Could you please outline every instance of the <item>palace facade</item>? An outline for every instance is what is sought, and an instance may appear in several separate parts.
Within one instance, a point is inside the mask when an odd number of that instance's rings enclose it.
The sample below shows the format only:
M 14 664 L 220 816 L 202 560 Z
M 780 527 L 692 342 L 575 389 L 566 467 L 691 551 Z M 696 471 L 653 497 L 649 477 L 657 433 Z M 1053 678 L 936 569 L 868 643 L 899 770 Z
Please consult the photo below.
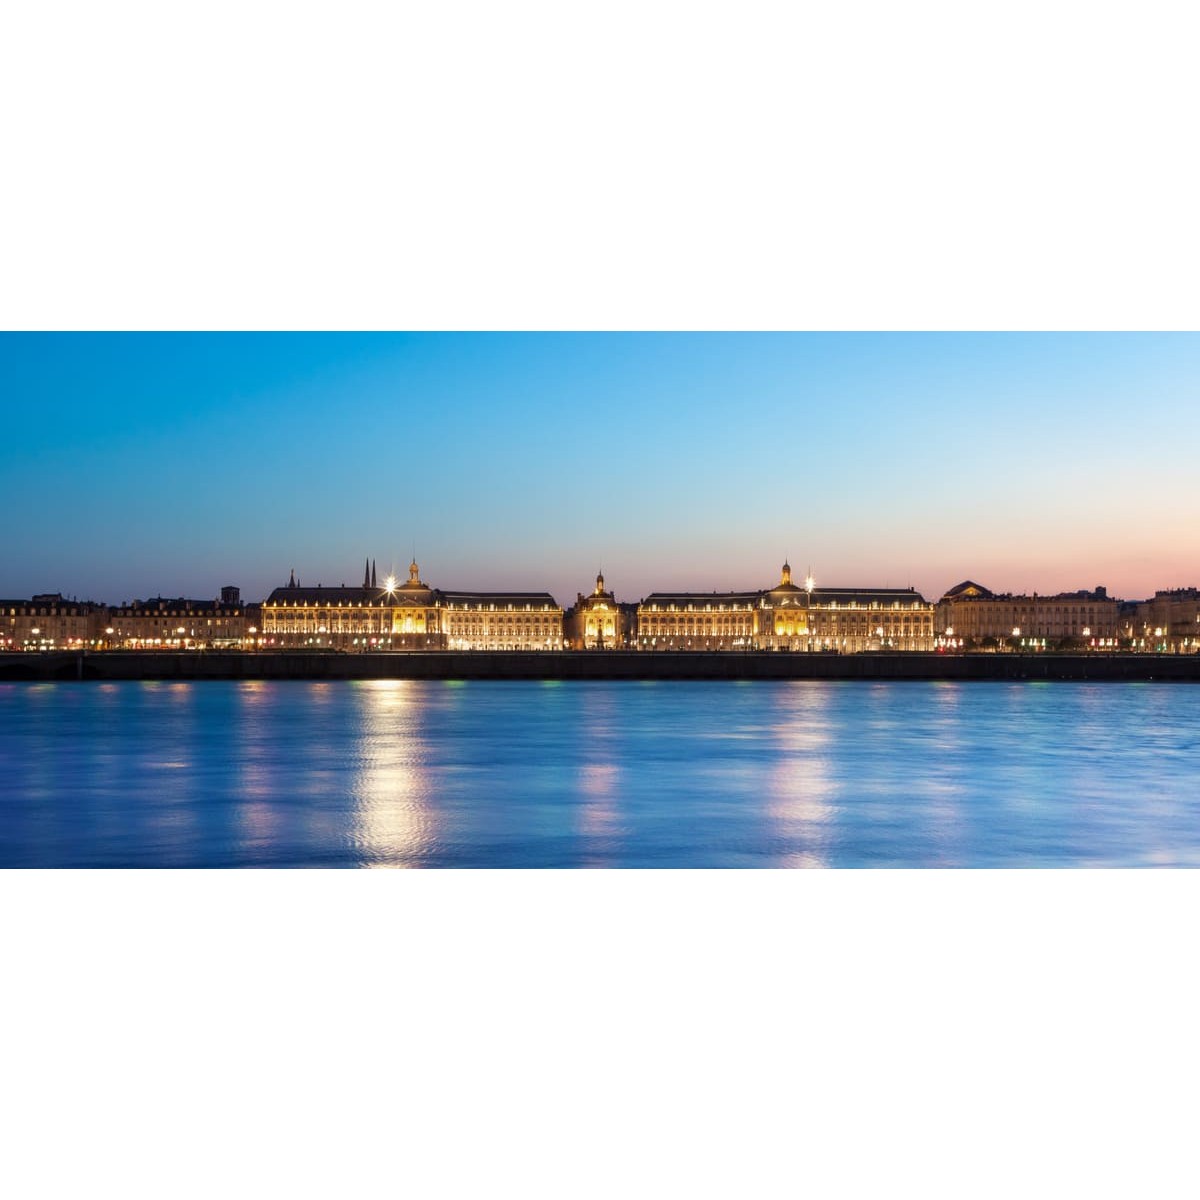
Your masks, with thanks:
M 1046 596 L 1032 595 L 996 594 L 979 584 L 967 580 L 948 591 L 937 606 L 937 629 L 944 638 L 970 646 L 985 643 L 1058 647 L 1064 643 L 1107 648 L 1114 647 L 1118 636 L 1119 603 L 1108 596 L 1105 588 Z
M 565 615 L 565 637 L 571 649 L 614 649 L 629 648 L 631 631 L 636 621 L 636 606 L 617 602 L 613 593 L 606 589 L 603 572 L 597 574 L 593 592 L 589 596 L 578 593 L 576 603 Z
M 374 566 L 368 566 L 362 587 L 302 587 L 292 574 L 287 585 L 274 590 L 262 606 L 262 644 L 267 647 L 309 647 L 349 650 L 431 650 L 435 649 L 544 650 L 563 648 L 563 611 L 549 593 L 454 592 L 431 588 L 421 580 L 417 562 L 409 566 L 409 580 L 400 586 L 391 576 L 379 586 Z
M 751 592 L 711 593 L 655 593 L 647 597 L 637 608 L 637 649 L 642 650 L 761 650 L 862 652 L 872 650 L 934 650 L 934 606 L 912 589 L 867 589 L 817 588 L 810 576 L 801 588 L 793 582 L 790 564 L 784 563 L 779 584 L 770 589 Z

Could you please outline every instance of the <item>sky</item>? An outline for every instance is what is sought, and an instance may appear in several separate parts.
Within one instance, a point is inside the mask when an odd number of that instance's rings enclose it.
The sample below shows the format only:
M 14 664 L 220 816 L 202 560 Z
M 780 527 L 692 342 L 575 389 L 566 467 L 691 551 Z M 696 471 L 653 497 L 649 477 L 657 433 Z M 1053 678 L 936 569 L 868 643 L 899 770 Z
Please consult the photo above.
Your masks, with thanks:
M 303 584 L 359 584 L 366 556 L 402 576 L 415 549 L 425 583 L 455 590 L 549 590 L 565 606 L 602 570 L 619 600 L 636 600 L 654 590 L 743 590 L 774 585 L 785 557 L 820 586 L 912 586 L 932 600 L 967 577 L 998 591 L 1052 592 L 1102 586 L 1121 598 L 1144 598 L 1160 588 L 1200 585 L 1200 336 L 1137 334 L 414 334 L 9 334 L 0 336 L 0 510 L 6 514 L 0 598 L 55 592 L 112 603 L 158 595 L 211 598 L 227 583 L 258 601 L 295 571 Z

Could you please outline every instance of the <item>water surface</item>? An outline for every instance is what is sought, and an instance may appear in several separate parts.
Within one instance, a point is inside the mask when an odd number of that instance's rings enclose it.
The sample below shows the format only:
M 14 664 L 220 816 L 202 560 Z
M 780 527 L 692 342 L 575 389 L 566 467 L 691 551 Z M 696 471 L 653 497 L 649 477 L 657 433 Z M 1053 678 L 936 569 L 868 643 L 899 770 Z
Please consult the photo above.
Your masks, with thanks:
M 1200 687 L 1162 684 L 837 682 L 259 682 L 0 683 L 0 866 L 860 867 L 873 866 L 1192 866 L 1200 862 Z

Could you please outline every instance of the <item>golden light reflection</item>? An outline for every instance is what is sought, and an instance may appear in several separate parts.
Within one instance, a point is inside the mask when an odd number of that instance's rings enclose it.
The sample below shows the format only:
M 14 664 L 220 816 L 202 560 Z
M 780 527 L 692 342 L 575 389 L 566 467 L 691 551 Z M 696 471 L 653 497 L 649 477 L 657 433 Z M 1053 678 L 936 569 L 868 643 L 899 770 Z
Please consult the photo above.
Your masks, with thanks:
M 598 690 L 587 693 L 581 715 L 580 728 L 587 759 L 580 767 L 578 781 L 579 797 L 579 828 L 584 846 L 583 867 L 612 866 L 621 832 L 620 803 L 622 773 L 618 758 L 616 729 L 621 717 L 615 693 L 607 690 Z
M 271 750 L 270 715 L 266 710 L 279 693 L 271 691 L 267 683 L 261 680 L 243 680 L 236 685 L 236 700 L 243 710 L 233 725 L 241 745 L 239 752 L 232 757 L 241 767 L 238 782 L 238 795 L 244 799 L 237 809 L 236 822 L 243 843 L 270 844 L 279 838 L 282 826 L 278 808 L 272 801 L 276 794 L 275 760 Z
M 596 763 L 584 765 L 581 769 L 579 785 L 584 801 L 581 807 L 581 830 L 588 837 L 605 838 L 614 836 L 619 829 L 617 800 L 618 796 L 619 767 L 614 763 Z
M 962 807 L 967 781 L 958 778 L 959 766 L 966 752 L 963 739 L 964 721 L 962 684 L 943 681 L 932 684 L 933 703 L 927 707 L 931 745 L 926 757 L 930 768 L 921 791 L 921 811 L 930 823 L 932 840 L 939 853 L 937 865 L 950 866 L 962 861 L 964 828 Z
M 767 777 L 767 813 L 776 824 L 779 836 L 790 845 L 783 855 L 781 865 L 794 868 L 825 867 L 828 863 L 828 844 L 837 810 L 836 802 L 838 787 L 830 775 L 828 754 L 832 747 L 833 731 L 824 710 L 821 692 L 808 684 L 800 684 L 786 694 L 784 718 L 769 728 L 776 753 L 775 762 Z
M 415 682 L 406 680 L 371 680 L 358 689 L 362 702 L 362 728 L 359 737 L 361 766 L 354 785 L 356 807 L 353 837 L 364 867 L 401 867 L 419 865 L 436 839 L 435 816 L 429 801 L 430 777 L 424 761 L 427 752 L 421 726 L 422 715 Z

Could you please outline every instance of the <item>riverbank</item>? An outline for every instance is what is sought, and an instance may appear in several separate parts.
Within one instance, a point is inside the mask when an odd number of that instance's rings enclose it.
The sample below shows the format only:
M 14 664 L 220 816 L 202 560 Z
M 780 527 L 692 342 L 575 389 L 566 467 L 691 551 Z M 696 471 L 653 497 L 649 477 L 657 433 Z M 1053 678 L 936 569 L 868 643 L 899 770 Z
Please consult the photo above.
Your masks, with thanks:
M 586 652 L 444 652 L 345 654 L 296 651 L 252 652 L 112 652 L 0 653 L 0 680 L 399 679 L 609 679 L 654 680 L 708 679 L 943 680 L 1055 680 L 1200 682 L 1200 656 L 1113 654 L 1003 654 L 873 653 L 850 655 L 789 653 L 742 653 L 590 651 Z

